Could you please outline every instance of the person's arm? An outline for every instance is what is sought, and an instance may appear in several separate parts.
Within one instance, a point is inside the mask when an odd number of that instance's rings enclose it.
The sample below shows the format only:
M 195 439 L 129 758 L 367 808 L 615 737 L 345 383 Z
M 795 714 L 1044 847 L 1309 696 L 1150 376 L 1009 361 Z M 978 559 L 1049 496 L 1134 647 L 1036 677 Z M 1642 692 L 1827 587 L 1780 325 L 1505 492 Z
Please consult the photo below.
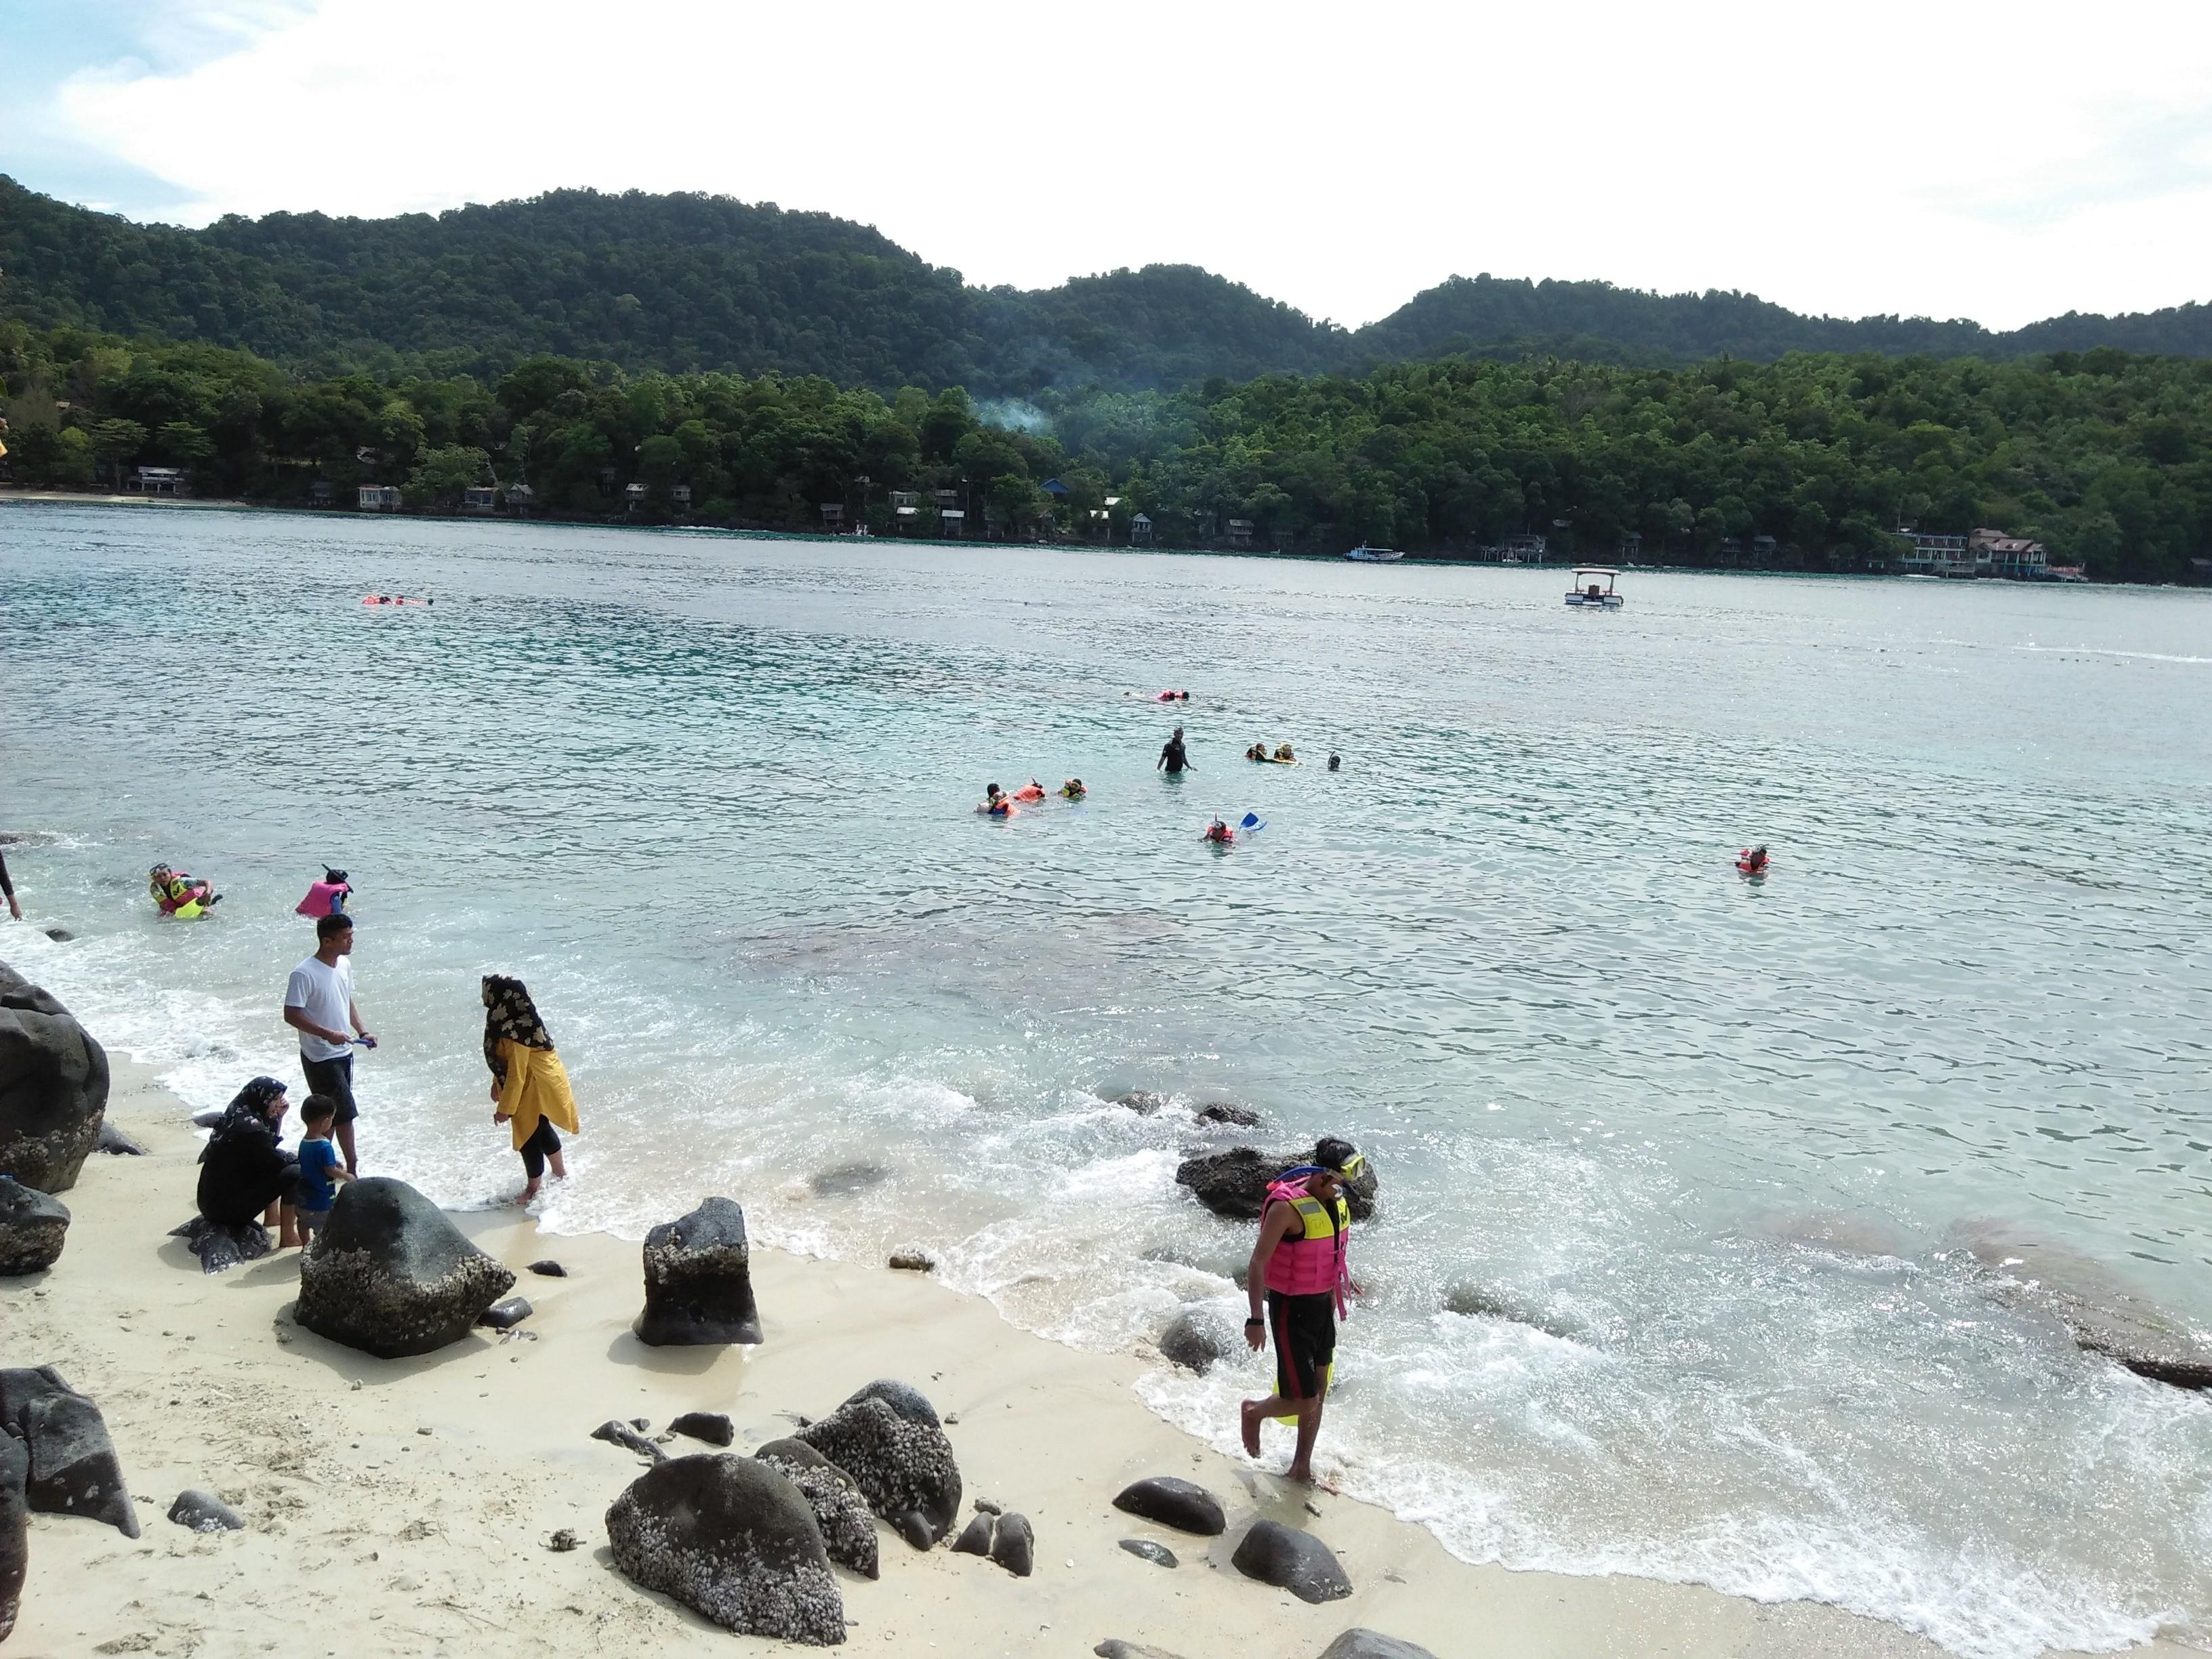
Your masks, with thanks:
M 4 896 L 9 914 L 15 920 L 21 920 L 22 915 L 20 902 L 16 896 L 7 868 L 3 854 L 0 854 L 0 896 Z
M 1258 1238 L 1248 1265 L 1247 1285 L 1249 1315 L 1244 1331 L 1249 1346 L 1256 1350 L 1265 1346 L 1265 1324 L 1261 1315 L 1266 1269 L 1276 1249 L 1298 1217 L 1294 1206 L 1279 1202 L 1271 1206 L 1263 1220 Z
M 525 1066 L 519 1047 L 512 1038 L 502 1038 L 498 1046 L 505 1068 L 493 1092 L 496 1104 L 493 1120 L 495 1124 L 509 1121 L 515 1115 L 523 1086 Z
M 372 1034 L 368 1031 L 354 1002 L 349 998 L 348 1007 L 348 1016 L 355 1034 L 364 1039 L 370 1046 L 374 1046 L 374 1041 Z
M 348 1041 L 347 1035 L 318 1024 L 308 1018 L 304 1008 L 288 1003 L 283 1011 L 284 1022 L 291 1027 L 318 1037 L 325 1042 L 343 1047 Z

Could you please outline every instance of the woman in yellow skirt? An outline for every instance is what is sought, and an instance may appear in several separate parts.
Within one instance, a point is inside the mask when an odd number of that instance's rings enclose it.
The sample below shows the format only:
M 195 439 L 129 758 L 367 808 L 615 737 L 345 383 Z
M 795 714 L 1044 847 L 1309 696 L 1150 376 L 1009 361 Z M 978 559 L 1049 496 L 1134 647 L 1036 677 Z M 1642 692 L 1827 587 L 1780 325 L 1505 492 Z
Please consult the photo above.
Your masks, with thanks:
M 493 1078 L 494 1122 L 510 1125 L 514 1146 L 523 1158 L 527 1181 L 515 1202 L 526 1205 L 537 1197 L 548 1162 L 556 1180 L 568 1178 L 558 1130 L 579 1133 L 577 1115 L 567 1074 L 525 986 L 518 979 L 494 975 L 483 977 L 483 1000 L 488 1013 L 483 1048 Z

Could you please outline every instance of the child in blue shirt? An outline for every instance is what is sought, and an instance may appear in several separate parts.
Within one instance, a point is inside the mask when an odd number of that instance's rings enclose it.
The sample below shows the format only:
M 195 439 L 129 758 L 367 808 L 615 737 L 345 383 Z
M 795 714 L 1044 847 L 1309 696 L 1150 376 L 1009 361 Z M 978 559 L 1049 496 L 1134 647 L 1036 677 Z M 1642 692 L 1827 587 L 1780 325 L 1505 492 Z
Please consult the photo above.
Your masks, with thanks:
M 342 1157 L 331 1139 L 337 1103 L 327 1095 L 310 1094 L 301 1104 L 303 1136 L 299 1150 L 299 1225 L 303 1246 L 328 1224 L 337 1183 L 349 1179 Z

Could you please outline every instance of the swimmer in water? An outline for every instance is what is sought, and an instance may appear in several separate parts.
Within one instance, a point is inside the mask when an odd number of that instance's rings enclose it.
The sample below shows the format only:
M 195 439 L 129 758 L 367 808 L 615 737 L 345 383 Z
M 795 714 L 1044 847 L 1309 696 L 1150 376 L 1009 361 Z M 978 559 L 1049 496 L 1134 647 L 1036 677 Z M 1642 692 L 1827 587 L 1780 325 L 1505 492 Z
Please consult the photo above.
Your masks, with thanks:
M 1013 810 L 1012 799 L 1005 793 L 997 783 L 988 783 L 985 800 L 975 809 L 978 813 L 1003 817 L 1012 816 Z
M 1279 763 L 1287 763 L 1295 761 L 1296 757 L 1291 745 L 1286 742 L 1278 746 L 1273 757 Z
M 1043 799 L 1047 793 L 1036 779 L 1033 777 L 1027 785 L 1013 793 L 1012 799 L 1022 802 L 1032 802 Z
M 1080 779 L 1072 777 L 1064 781 L 1058 793 L 1062 798 L 1070 801 L 1082 800 L 1087 795 L 1087 789 Z
M 1206 842 L 1224 846 L 1231 844 L 1233 841 L 1233 832 L 1224 819 L 1217 817 L 1212 823 L 1202 836 Z
M 1340 755 L 1333 751 L 1329 754 L 1327 763 L 1327 769 L 1332 773 L 1340 769 L 1341 759 Z
M 1745 875 L 1762 875 L 1767 872 L 1770 860 L 1766 847 L 1762 843 L 1741 852 L 1736 864 L 1738 870 Z

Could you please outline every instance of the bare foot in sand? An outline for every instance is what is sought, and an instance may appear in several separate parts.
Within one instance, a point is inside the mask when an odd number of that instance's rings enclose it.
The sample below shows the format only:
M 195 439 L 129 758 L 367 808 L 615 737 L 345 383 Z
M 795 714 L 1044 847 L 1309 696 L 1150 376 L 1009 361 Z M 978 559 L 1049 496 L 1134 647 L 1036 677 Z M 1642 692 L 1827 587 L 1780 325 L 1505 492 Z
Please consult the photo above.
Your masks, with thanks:
M 538 1180 L 533 1179 L 529 1181 L 521 1191 L 512 1201 L 516 1206 L 527 1206 L 538 1194 L 541 1184 Z
M 1250 1401 L 1240 1402 L 1240 1423 L 1243 1443 L 1249 1455 L 1256 1458 L 1261 1455 L 1261 1404 Z
M 1302 1470 L 1295 1467 L 1285 1471 L 1285 1479 L 1301 1484 L 1310 1486 L 1320 1492 L 1334 1495 L 1338 1494 L 1338 1488 L 1332 1483 L 1316 1477 L 1310 1468 Z

